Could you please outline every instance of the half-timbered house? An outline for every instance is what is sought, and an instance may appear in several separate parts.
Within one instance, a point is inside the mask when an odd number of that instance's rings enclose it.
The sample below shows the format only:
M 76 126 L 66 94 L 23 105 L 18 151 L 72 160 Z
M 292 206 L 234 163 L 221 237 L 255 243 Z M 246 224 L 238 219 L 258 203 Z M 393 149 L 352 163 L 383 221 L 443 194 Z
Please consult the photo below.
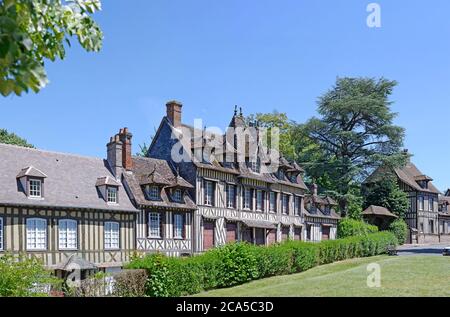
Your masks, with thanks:
M 318 241 L 336 239 L 337 233 L 337 225 L 340 218 L 336 211 L 337 204 L 331 197 L 324 195 L 318 195 L 318 186 L 314 183 L 311 187 L 311 194 L 307 194 L 305 197 L 305 215 L 304 219 L 305 223 L 304 238 L 305 241 Z
M 410 202 L 409 208 L 406 212 L 405 219 L 410 229 L 410 234 L 407 241 L 414 243 L 428 243 L 439 242 L 439 217 L 438 207 L 440 191 L 432 184 L 433 179 L 422 173 L 409 159 L 404 167 L 391 169 L 384 166 L 378 168 L 365 180 L 364 185 L 369 186 L 387 175 L 394 175 L 396 178 L 401 189 L 408 194 Z
M 445 194 L 439 196 L 439 228 L 440 242 L 450 242 L 450 189 L 448 190 L 447 190 Z
M 245 162 L 238 162 L 236 140 L 228 140 L 225 135 L 204 131 L 199 131 L 181 121 L 182 106 L 178 101 L 167 102 L 167 115 L 163 118 L 149 149 L 148 156 L 168 161 L 176 167 L 182 177 L 194 187 L 189 190 L 198 208 L 193 219 L 194 251 L 199 252 L 233 241 L 246 241 L 260 245 L 265 245 L 288 239 L 302 239 L 304 194 L 307 189 L 302 179 L 302 168 L 281 158 L 278 170 L 270 173 L 264 172 L 263 163 L 258 159 L 250 161 L 250 156 L 245 152 Z M 198 160 L 192 159 L 197 145 L 202 151 L 207 141 L 212 138 L 227 145 L 225 151 L 212 153 L 209 157 Z M 243 115 L 236 110 L 228 128 L 246 128 Z M 188 160 L 177 161 L 173 156 L 173 148 L 179 153 L 188 153 Z M 220 159 L 232 151 L 232 161 Z M 187 141 L 190 146 L 185 146 Z
M 0 144 L 0 254 L 7 252 L 17 256 L 21 254 L 26 256 L 40 258 L 48 268 L 60 269 L 72 259 L 81 258 L 85 263 L 89 262 L 91 267 L 107 270 L 120 267 L 127 261 L 135 248 L 135 222 L 137 211 L 130 200 L 122 184 L 119 171 L 123 169 L 121 160 L 113 169 L 108 161 L 100 158 L 86 157 L 70 154 L 52 152 L 10 145 Z M 122 151 L 116 157 L 122 157 Z

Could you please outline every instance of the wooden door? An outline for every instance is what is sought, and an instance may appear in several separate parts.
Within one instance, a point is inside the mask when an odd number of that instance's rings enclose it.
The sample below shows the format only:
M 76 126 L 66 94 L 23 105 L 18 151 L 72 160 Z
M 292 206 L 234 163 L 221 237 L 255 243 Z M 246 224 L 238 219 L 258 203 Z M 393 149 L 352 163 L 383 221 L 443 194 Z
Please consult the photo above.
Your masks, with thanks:
M 301 240 L 301 228 L 297 227 L 295 227 L 294 230 L 294 240 Z
M 203 248 L 205 251 L 210 249 L 214 247 L 214 223 L 212 222 L 204 222 L 203 227 Z
M 282 227 L 282 241 L 284 241 L 288 240 L 289 236 L 289 227 Z
M 227 223 L 226 228 L 226 243 L 231 243 L 236 241 L 237 239 L 237 227 L 236 223 Z
M 330 227 L 328 226 L 322 226 L 322 240 L 329 240 L 330 232 Z
M 265 245 L 265 229 L 257 228 L 255 228 L 255 243 L 258 245 Z

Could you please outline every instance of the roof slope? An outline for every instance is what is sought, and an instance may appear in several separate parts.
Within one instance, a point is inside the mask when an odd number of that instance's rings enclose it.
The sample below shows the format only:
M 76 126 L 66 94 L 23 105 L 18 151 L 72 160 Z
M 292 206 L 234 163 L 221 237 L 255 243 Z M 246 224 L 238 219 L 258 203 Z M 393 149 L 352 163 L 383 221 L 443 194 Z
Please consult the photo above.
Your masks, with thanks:
M 383 216 L 397 218 L 399 217 L 392 213 L 386 208 L 381 206 L 370 205 L 372 206 L 370 206 L 362 212 L 362 215 L 372 215 Z
M 168 188 L 177 186 L 187 189 L 194 187 L 180 176 L 175 174 L 167 161 L 159 159 L 144 157 L 133 157 L 133 167 L 131 173 L 125 173 L 124 177 L 134 199 L 136 203 L 141 206 L 185 209 L 194 210 L 198 208 L 186 191 L 183 196 L 184 203 L 174 202 L 169 196 L 165 189 Z M 142 186 L 147 184 L 153 184 L 161 186 L 164 188 L 161 192 L 161 200 L 157 201 L 154 201 L 146 199 Z M 158 172 L 157 181 L 152 175 Z
M 0 144 L 0 204 L 69 208 L 81 208 L 117 211 L 136 211 L 124 189 L 118 191 L 119 204 L 107 204 L 97 189 L 96 184 L 99 178 L 107 177 L 115 179 L 107 167 L 106 161 L 100 158 L 86 157 L 70 154 L 52 152 L 10 145 Z M 24 168 L 30 166 L 45 174 L 43 199 L 29 199 L 20 188 L 17 177 Z
M 431 178 L 425 175 L 418 169 L 416 165 L 409 161 L 404 167 L 400 168 L 394 168 L 393 170 L 394 172 L 400 180 L 415 190 L 423 192 L 427 192 L 431 193 L 440 194 L 440 192 L 434 185 L 431 180 Z M 384 173 L 393 171 L 383 166 L 374 171 L 364 182 L 366 184 L 370 183 L 375 182 L 382 178 Z M 428 188 L 422 188 L 417 182 L 421 180 L 428 180 Z

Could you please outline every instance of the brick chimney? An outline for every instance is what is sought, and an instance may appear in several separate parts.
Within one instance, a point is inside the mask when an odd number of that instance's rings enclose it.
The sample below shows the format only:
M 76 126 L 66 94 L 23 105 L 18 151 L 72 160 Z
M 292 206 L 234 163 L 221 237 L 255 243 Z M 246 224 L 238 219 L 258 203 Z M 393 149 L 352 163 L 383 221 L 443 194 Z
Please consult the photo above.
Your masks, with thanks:
M 181 126 L 181 124 L 182 104 L 180 102 L 176 101 L 170 101 L 166 103 L 167 117 L 173 126 L 177 128 Z
M 110 167 L 111 168 L 114 175 L 117 176 L 118 168 L 119 170 L 122 166 L 122 143 L 119 138 L 118 134 L 114 135 L 116 136 L 110 138 L 110 142 L 107 145 L 107 160 Z
M 131 170 L 132 168 L 132 145 L 131 140 L 133 135 L 129 132 L 127 127 L 119 130 L 119 138 L 122 143 L 122 167 L 126 170 Z

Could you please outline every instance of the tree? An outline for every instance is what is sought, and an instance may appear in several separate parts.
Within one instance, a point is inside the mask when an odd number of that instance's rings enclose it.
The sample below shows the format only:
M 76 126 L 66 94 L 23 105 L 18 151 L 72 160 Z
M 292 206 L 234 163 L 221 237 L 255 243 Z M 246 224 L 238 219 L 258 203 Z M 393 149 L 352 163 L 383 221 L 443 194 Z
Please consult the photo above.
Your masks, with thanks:
M 144 142 L 141 146 L 141 144 L 139 144 L 139 147 L 140 149 L 138 153 L 137 151 L 135 155 L 141 157 L 147 157 L 149 148 L 148 149 L 148 145 Z
M 405 192 L 401 190 L 394 176 L 387 173 L 376 182 L 364 187 L 366 188 L 364 190 L 365 204 L 365 208 L 371 205 L 381 206 L 386 208 L 399 217 L 404 219 L 405 213 L 408 209 L 410 204 L 408 196 Z
M 70 39 L 75 36 L 83 48 L 88 51 L 100 51 L 102 43 L 103 35 L 99 27 L 90 15 L 101 9 L 101 0 L 2 0 L 0 6 L 0 92 L 4 97 L 13 93 L 20 95 L 30 89 L 36 92 L 45 87 L 48 81 L 44 66 L 44 60 L 48 59 L 54 62 L 57 58 L 64 59 L 66 53 L 65 44 L 71 45 Z
M 34 148 L 34 146 L 30 144 L 24 139 L 20 137 L 13 133 L 9 133 L 6 129 L 0 129 L 0 143 L 16 145 L 25 147 Z
M 50 286 L 59 288 L 61 285 L 61 281 L 51 275 L 51 272 L 45 269 L 41 262 L 35 258 L 30 259 L 25 256 L 22 256 L 18 259 L 9 254 L 0 256 L 0 297 L 19 297 L 40 296 L 44 296 L 48 295 L 46 288 Z
M 338 78 L 334 87 L 319 98 L 318 105 L 319 118 L 311 118 L 306 125 L 306 129 L 311 140 L 323 150 L 325 160 L 320 168 L 334 180 L 336 189 L 340 197 L 339 202 L 341 212 L 345 215 L 348 204 L 348 195 L 351 188 L 356 185 L 376 167 L 385 164 L 393 166 L 399 166 L 405 163 L 405 156 L 400 153 L 400 149 L 403 144 L 404 129 L 393 124 L 396 113 L 391 112 L 389 97 L 397 83 L 383 78 L 377 80 L 370 78 Z

